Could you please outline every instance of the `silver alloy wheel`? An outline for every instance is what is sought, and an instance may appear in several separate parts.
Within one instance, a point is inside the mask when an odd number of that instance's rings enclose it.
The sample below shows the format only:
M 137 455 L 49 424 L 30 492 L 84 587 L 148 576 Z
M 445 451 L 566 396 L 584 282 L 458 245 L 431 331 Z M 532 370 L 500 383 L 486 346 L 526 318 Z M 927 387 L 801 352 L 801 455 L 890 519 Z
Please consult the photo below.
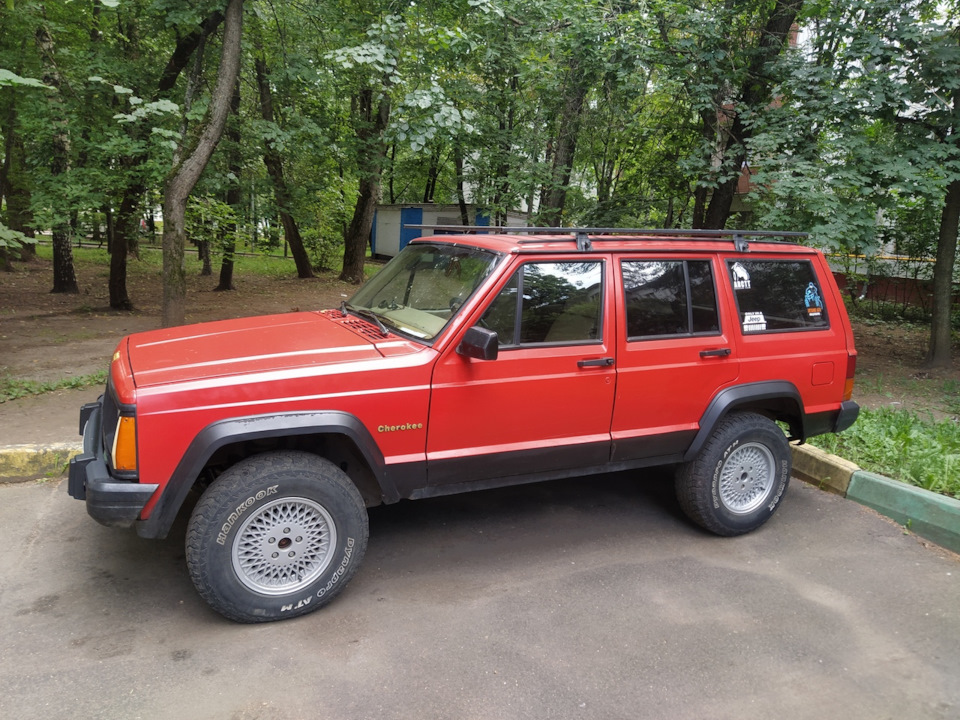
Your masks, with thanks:
M 773 486 L 776 473 L 774 456 L 769 448 L 760 443 L 747 443 L 737 448 L 726 458 L 721 469 L 718 488 L 721 501 L 726 509 L 735 514 L 747 514 L 757 509 L 766 501 Z
M 275 596 L 295 593 L 313 582 L 330 564 L 337 541 L 336 527 L 332 517 L 324 507 L 312 500 L 301 497 L 290 497 L 276 500 L 263 506 L 247 519 L 238 531 L 232 549 L 233 566 L 238 578 L 245 586 L 258 593 Z

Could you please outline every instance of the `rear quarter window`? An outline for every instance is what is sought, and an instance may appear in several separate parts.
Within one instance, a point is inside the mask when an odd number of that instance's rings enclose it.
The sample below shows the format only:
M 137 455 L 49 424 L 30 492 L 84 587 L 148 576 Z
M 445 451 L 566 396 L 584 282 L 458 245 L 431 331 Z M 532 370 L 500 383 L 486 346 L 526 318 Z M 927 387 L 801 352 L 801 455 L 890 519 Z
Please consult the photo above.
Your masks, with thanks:
M 728 269 L 737 305 L 741 329 L 744 335 L 763 333 L 825 329 L 830 326 L 824 302 L 822 290 L 811 262 L 806 260 L 754 260 L 738 259 L 727 261 Z

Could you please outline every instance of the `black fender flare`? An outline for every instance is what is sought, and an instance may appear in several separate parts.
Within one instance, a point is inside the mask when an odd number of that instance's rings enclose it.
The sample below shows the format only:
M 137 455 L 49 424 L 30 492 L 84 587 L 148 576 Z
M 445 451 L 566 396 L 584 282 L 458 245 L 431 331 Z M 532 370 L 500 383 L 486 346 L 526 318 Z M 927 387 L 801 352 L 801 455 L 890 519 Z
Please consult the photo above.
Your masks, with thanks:
M 214 453 L 226 445 L 258 439 L 320 434 L 343 435 L 353 441 L 369 465 L 380 487 L 385 502 L 395 502 L 400 499 L 395 485 L 389 477 L 383 455 L 367 428 L 353 414 L 337 411 L 297 412 L 231 418 L 215 422 L 202 429 L 191 442 L 163 490 L 162 494 L 148 518 L 137 522 L 137 532 L 141 537 L 159 539 L 166 537 L 185 499 L 199 474 Z
M 762 401 L 777 400 L 786 400 L 794 402 L 798 408 L 801 425 L 805 424 L 805 415 L 803 402 L 799 391 L 793 383 L 788 381 L 766 381 L 729 387 L 719 392 L 710 403 L 700 419 L 699 429 L 690 446 L 684 454 L 683 461 L 688 462 L 695 457 L 713 432 L 716 426 L 728 412 L 738 407 Z

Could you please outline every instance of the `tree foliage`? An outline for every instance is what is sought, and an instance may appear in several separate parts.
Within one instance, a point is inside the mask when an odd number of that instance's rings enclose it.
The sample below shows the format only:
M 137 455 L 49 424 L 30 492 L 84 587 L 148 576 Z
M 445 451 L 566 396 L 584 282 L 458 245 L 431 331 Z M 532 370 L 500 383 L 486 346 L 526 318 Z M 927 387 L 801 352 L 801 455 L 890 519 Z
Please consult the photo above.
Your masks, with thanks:
M 896 253 L 937 259 L 911 266 L 919 277 L 927 266 L 937 286 L 930 362 L 942 362 L 950 344 L 950 291 L 955 288 L 956 218 L 960 212 L 960 152 L 957 141 L 960 52 L 957 3 L 922 0 L 503 0 L 322 0 L 282 3 L 247 0 L 239 63 L 225 138 L 195 179 L 194 196 L 230 207 L 233 243 L 213 242 L 228 289 L 231 252 L 245 250 L 292 251 L 301 278 L 344 259 L 341 277 L 360 282 L 376 203 L 438 203 L 458 205 L 465 223 L 470 202 L 495 221 L 524 210 L 533 223 L 616 226 L 739 226 L 811 231 L 812 240 L 859 270 L 860 257 Z M 55 234 L 61 247 L 90 239 L 111 252 L 110 299 L 116 309 L 133 307 L 125 286 L 126 264 L 142 238 L 141 223 L 159 220 L 164 186 L 199 141 L 215 96 L 228 0 L 89 0 L 73 3 L 8 0 L 0 10 L 0 206 L 5 258 L 20 257 L 36 232 Z M 171 278 L 183 263 L 171 254 Z

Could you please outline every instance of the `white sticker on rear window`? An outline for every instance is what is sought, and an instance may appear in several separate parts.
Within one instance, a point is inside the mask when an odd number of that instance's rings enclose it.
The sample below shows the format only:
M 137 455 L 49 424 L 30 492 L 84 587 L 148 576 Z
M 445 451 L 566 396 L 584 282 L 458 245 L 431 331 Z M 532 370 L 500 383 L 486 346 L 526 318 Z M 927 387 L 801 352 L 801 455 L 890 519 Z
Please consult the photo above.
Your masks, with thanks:
M 744 333 L 764 331 L 766 330 L 766 320 L 762 312 L 747 312 L 744 317 L 742 325 L 743 331 Z
M 742 264 L 737 262 L 730 267 L 733 275 L 734 287 L 737 290 L 747 290 L 751 288 L 751 283 L 750 274 Z

